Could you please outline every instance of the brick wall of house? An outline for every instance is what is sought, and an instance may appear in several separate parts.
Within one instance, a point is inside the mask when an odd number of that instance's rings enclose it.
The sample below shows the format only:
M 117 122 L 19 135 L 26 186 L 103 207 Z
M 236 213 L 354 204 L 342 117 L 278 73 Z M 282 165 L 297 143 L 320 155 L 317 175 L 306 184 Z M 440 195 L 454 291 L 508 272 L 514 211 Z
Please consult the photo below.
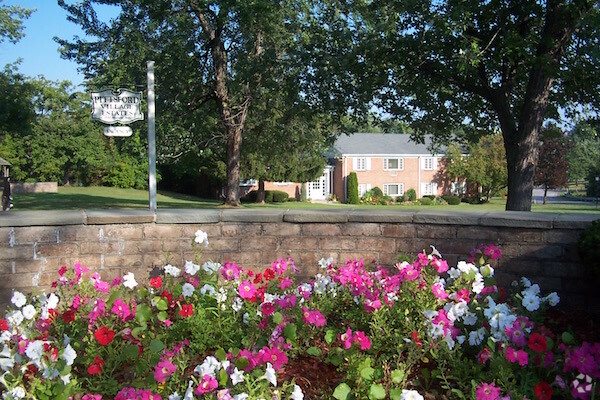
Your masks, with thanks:
M 25 291 L 49 290 L 60 266 L 80 262 L 101 274 L 106 279 L 132 271 L 141 282 L 153 269 L 168 264 L 183 266 L 184 260 L 194 260 L 196 256 L 192 244 L 195 231 L 200 229 L 208 233 L 210 243 L 197 260 L 234 261 L 245 267 L 261 269 L 280 257 L 292 257 L 306 279 L 317 272 L 319 258 L 333 257 L 335 264 L 353 258 L 361 258 L 388 266 L 393 265 L 398 254 L 429 250 L 433 244 L 451 264 L 467 258 L 470 250 L 480 244 L 493 243 L 500 246 L 504 255 L 496 269 L 498 278 L 505 285 L 524 275 L 539 283 L 543 291 L 557 291 L 566 307 L 600 308 L 599 278 L 587 274 L 576 253 L 575 244 L 581 231 L 599 216 L 521 213 L 506 212 L 478 214 L 391 210 L 300 210 L 247 210 L 160 210 L 155 213 L 143 210 L 20 212 L 10 212 L 0 215 L 0 303 L 6 304 L 13 289 Z

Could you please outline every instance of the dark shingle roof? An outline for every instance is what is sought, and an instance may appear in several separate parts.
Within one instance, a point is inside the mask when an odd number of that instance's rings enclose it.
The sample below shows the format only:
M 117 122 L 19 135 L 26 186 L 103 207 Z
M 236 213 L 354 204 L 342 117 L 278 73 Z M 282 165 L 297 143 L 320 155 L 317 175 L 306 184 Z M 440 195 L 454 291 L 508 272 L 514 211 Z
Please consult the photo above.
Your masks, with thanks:
M 410 135 L 406 134 L 355 133 L 351 135 L 340 135 L 333 146 L 335 155 L 338 156 L 351 154 L 358 155 L 426 155 L 432 154 L 428 147 L 431 142 L 431 136 L 425 137 L 425 144 L 416 143 L 410 140 Z M 437 154 L 443 154 L 445 151 L 445 147 L 438 150 Z

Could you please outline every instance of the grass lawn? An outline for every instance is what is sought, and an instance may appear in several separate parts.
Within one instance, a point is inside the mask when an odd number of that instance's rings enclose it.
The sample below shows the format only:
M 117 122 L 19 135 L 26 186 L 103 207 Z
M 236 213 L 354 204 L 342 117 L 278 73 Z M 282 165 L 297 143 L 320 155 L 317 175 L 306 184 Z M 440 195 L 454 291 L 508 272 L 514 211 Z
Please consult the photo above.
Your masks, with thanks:
M 14 210 L 94 209 L 141 209 L 148 208 L 148 191 L 107 187 L 58 187 L 58 193 L 23 193 L 13 194 Z M 494 198 L 490 203 L 478 205 L 472 205 L 464 203 L 454 206 L 447 205 L 441 206 L 398 205 L 390 206 L 356 205 L 352 206 L 338 203 L 324 203 L 290 202 L 260 205 L 256 204 L 242 204 L 243 208 L 323 209 L 336 208 L 360 209 L 411 210 L 441 210 L 471 212 L 482 212 L 503 211 L 505 207 L 505 200 L 501 198 Z M 169 192 L 159 192 L 157 196 L 157 207 L 165 209 L 170 208 L 218 208 L 222 203 L 217 200 L 205 199 Z M 600 213 L 600 208 L 587 204 L 533 204 L 531 210 L 535 212 L 582 213 Z

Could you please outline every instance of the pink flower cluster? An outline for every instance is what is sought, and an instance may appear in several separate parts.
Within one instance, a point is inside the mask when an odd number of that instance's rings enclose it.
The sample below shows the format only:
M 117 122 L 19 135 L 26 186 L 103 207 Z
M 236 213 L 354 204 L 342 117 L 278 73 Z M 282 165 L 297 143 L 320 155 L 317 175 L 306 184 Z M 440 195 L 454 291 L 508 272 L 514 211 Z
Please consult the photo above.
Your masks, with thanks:
M 246 349 L 241 350 L 238 355 L 237 359 L 244 357 L 248 360 L 249 364 L 245 371 L 250 372 L 258 366 L 262 364 L 271 363 L 273 367 L 276 371 L 282 368 L 286 364 L 288 363 L 288 358 L 284 351 L 276 347 L 272 348 L 265 346 L 256 353 L 250 351 Z M 234 358 L 230 354 L 229 358 Z
M 342 334 L 338 335 L 338 337 L 342 344 L 345 349 L 350 349 L 353 344 L 358 344 L 361 350 L 369 350 L 371 346 L 371 342 L 364 332 L 360 331 L 352 332 L 351 328 L 347 328 L 346 332 Z

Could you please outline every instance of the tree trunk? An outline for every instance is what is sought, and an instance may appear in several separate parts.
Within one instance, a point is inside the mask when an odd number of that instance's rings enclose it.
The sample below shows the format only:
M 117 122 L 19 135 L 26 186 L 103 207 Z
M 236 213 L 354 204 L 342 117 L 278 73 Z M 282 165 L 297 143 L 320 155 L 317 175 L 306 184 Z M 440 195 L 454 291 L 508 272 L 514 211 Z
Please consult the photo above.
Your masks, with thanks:
M 264 181 L 263 179 L 259 179 L 259 182 L 257 194 L 256 203 L 264 204 L 265 200 L 265 196 Z
M 545 205 L 547 201 L 547 196 L 548 188 L 546 184 L 544 186 L 544 191 L 543 204 Z
M 227 163 L 226 168 L 227 180 L 225 204 L 233 206 L 239 206 L 240 204 L 239 196 L 240 174 L 240 160 L 242 137 L 242 126 L 238 126 L 225 124 L 227 135 Z

